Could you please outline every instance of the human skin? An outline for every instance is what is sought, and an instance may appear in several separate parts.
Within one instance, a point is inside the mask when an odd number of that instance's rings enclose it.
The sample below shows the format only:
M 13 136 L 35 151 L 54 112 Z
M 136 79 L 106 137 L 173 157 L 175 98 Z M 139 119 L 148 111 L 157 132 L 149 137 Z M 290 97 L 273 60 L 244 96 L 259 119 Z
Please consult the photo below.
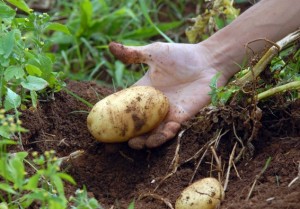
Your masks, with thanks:
M 288 34 L 296 30 L 300 25 L 300 0 L 262 0 L 243 13 L 229 25 L 222 29 L 206 40 L 196 44 L 164 43 L 158 42 L 144 46 L 135 47 L 122 45 L 114 42 L 110 43 L 109 49 L 115 57 L 128 64 L 135 63 L 144 63 L 149 65 L 149 68 L 145 75 L 134 85 L 143 85 L 152 86 L 161 91 L 168 97 L 170 104 L 170 109 L 168 114 L 164 121 L 154 130 L 149 133 L 134 138 L 128 141 L 129 146 L 135 149 L 152 148 L 158 147 L 176 136 L 183 122 L 191 118 L 202 108 L 210 102 L 210 98 L 208 94 L 210 90 L 209 85 L 212 78 L 216 73 L 222 72 L 218 82 L 219 87 L 225 85 L 232 76 L 240 70 L 239 66 L 245 57 L 245 45 L 252 41 L 263 38 L 273 42 L 276 42 Z M 250 45 L 251 49 L 257 52 L 262 51 L 265 46 L 264 41 L 258 41 Z

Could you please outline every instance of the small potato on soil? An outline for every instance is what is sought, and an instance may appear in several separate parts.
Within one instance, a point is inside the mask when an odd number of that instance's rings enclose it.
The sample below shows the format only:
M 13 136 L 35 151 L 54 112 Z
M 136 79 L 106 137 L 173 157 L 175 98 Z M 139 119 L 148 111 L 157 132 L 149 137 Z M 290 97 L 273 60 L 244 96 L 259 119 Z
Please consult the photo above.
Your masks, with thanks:
M 177 200 L 176 199 L 175 209 L 215 209 L 220 203 L 224 198 L 224 190 L 222 186 L 217 179 L 213 178 L 205 178 L 195 182 L 183 190 Z
M 108 143 L 126 142 L 131 138 L 150 131 L 157 127 L 167 114 L 169 110 L 169 102 L 167 98 L 163 93 L 152 87 L 148 86 L 134 86 L 112 94 L 96 103 L 87 117 L 87 125 L 90 132 L 97 141 Z

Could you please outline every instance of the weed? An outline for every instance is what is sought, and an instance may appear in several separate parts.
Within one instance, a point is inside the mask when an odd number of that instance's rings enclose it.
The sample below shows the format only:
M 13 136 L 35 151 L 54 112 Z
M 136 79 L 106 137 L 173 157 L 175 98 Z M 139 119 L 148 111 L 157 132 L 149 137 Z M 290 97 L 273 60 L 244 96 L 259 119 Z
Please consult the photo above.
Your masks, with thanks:
M 63 62 L 56 67 L 63 70 L 71 79 L 80 80 L 85 80 L 98 79 L 107 83 L 113 83 L 118 87 L 126 87 L 137 81 L 144 74 L 135 65 L 130 68 L 115 59 L 108 50 L 108 44 L 113 40 L 124 44 L 135 45 L 139 45 L 147 43 L 150 38 L 160 34 L 169 39 L 163 32 L 179 27 L 182 23 L 182 20 L 165 23 L 153 23 L 152 19 L 152 14 L 157 12 L 155 4 L 150 1 L 139 1 L 135 0 L 125 1 L 110 1 L 104 0 L 100 1 L 92 0 L 81 0 L 70 5 L 72 9 L 67 18 L 66 24 L 70 30 L 72 35 L 69 35 L 57 32 L 51 37 L 52 41 L 56 43 Z
M 188 28 L 187 28 L 186 32 L 189 42 L 194 43 L 204 40 L 220 29 L 224 27 L 234 20 L 239 14 L 239 10 L 234 7 L 233 5 L 233 1 L 229 0 L 214 0 L 211 4 L 205 11 L 205 12 L 195 18 L 191 19 L 194 23 L 194 25 Z
M 62 73 L 53 71 L 53 63 L 55 60 L 55 56 L 49 52 L 49 47 L 51 43 L 44 36 L 51 30 L 62 31 L 68 34 L 68 29 L 64 26 L 58 23 L 51 23 L 49 15 L 36 13 L 24 8 L 26 4 L 22 1 L 8 1 L 12 4 L 28 12 L 28 14 L 23 17 L 17 17 L 15 10 L 2 1 L 0 1 L 0 21 L 2 22 L 0 30 L 0 88 L 0 106 L 5 108 L 6 110 L 17 109 L 21 104 L 29 99 L 32 101 L 32 105 L 36 108 L 38 93 L 47 93 L 47 89 L 51 92 L 59 91 L 64 84 L 60 79 Z M 3 98 L 5 99 L 3 104 Z

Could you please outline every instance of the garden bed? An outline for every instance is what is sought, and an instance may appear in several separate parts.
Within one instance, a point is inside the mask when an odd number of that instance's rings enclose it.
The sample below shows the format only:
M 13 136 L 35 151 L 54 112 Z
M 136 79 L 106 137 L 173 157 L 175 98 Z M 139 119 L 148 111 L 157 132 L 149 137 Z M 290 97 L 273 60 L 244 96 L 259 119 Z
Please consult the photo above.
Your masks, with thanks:
M 174 139 L 158 149 L 137 151 L 128 147 L 126 143 L 117 145 L 107 146 L 94 140 L 87 130 L 86 121 L 88 107 L 80 101 L 64 91 L 55 94 L 53 100 L 40 102 L 37 109 L 29 109 L 23 112 L 21 118 L 23 125 L 29 132 L 23 134 L 22 140 L 25 150 L 37 151 L 41 153 L 48 150 L 55 150 L 58 157 L 64 157 L 79 150 L 84 151 L 83 155 L 76 158 L 71 158 L 64 163 L 63 169 L 73 177 L 77 183 L 76 187 L 67 184 L 67 194 L 72 194 L 75 189 L 85 185 L 90 195 L 95 197 L 101 203 L 104 208 L 126 208 L 135 199 L 135 208 L 159 209 L 170 208 L 166 203 L 174 204 L 181 191 L 189 184 L 197 164 L 197 160 L 182 164 L 186 160 L 195 155 L 210 138 L 200 137 L 198 133 L 191 128 L 186 130 L 180 139 Z M 262 106 L 263 113 L 260 128 L 256 138 L 253 142 L 255 149 L 252 157 L 241 159 L 236 165 L 240 178 L 233 168 L 231 172 L 225 198 L 220 208 L 258 208 L 285 208 L 294 209 L 299 208 L 300 200 L 300 180 L 290 184 L 299 174 L 300 146 L 300 104 L 299 100 L 275 110 L 267 106 Z M 68 82 L 67 88 L 92 104 L 96 103 L 101 97 L 111 94 L 112 90 L 90 82 L 73 82 Z M 211 154 L 207 154 L 197 171 L 194 178 L 195 180 L 212 175 L 217 178 L 217 174 L 211 164 Z M 221 156 L 224 167 L 223 182 L 229 156 L 232 146 L 223 146 L 222 151 L 216 150 L 217 154 Z M 161 183 L 162 178 L 172 171 L 172 160 L 179 145 L 179 167 L 175 173 Z M 248 201 L 246 200 L 256 176 L 262 171 L 269 156 L 271 161 L 266 170 L 258 180 Z M 232 143 L 229 137 L 224 136 L 221 144 Z

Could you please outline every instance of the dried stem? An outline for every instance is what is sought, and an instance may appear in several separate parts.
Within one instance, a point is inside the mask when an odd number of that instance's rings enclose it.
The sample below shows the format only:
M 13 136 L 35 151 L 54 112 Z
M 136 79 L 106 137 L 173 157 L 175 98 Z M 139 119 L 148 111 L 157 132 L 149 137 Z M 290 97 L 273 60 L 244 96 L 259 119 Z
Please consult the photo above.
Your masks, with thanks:
M 139 196 L 139 199 L 144 199 L 142 198 L 150 197 L 157 200 L 161 201 L 167 206 L 169 207 L 167 208 L 173 209 L 174 209 L 174 208 L 171 203 L 168 199 L 162 197 L 162 196 L 156 194 L 150 193 L 146 193 L 148 194 L 143 194 Z
M 271 157 L 269 157 L 266 162 L 263 168 L 259 174 L 257 175 L 256 176 L 254 181 L 248 194 L 246 200 L 247 201 L 249 200 L 251 196 L 256 184 L 260 177 L 261 177 L 268 167 L 271 161 Z
M 183 130 L 178 134 L 177 140 L 177 144 L 175 152 L 174 157 L 170 165 L 170 167 L 173 167 L 172 171 L 165 175 L 164 177 L 156 187 L 155 186 L 154 192 L 158 189 L 163 182 L 177 172 L 177 170 L 179 166 L 179 158 L 180 142 L 183 135 L 186 130 L 187 129 Z

